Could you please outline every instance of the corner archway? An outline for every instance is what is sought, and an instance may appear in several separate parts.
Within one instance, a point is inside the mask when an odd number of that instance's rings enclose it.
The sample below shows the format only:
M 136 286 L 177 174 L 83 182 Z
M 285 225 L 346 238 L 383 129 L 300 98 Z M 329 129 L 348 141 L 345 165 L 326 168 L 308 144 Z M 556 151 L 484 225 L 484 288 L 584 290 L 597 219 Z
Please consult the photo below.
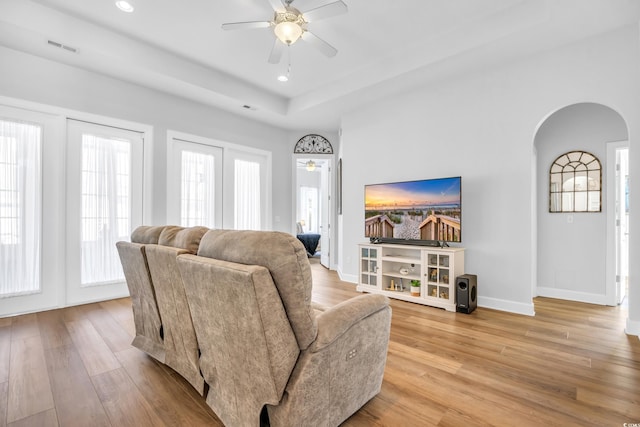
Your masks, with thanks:
M 615 269 L 611 272 L 611 258 L 615 259 L 615 245 L 611 245 L 613 229 L 609 225 L 613 218 L 606 200 L 614 180 L 607 172 L 611 167 L 607 161 L 609 146 L 613 143 L 622 143 L 628 141 L 628 127 L 623 117 L 610 107 L 596 103 L 578 103 L 561 108 L 550 114 L 539 125 L 534 138 L 534 187 L 533 203 L 535 211 L 533 225 L 536 230 L 534 260 L 535 284 L 534 295 L 606 305 L 613 305 L 611 280 L 615 280 Z M 587 151 L 603 161 L 602 190 L 602 210 L 598 212 L 550 212 L 549 169 L 554 160 L 564 153 L 575 150 Z

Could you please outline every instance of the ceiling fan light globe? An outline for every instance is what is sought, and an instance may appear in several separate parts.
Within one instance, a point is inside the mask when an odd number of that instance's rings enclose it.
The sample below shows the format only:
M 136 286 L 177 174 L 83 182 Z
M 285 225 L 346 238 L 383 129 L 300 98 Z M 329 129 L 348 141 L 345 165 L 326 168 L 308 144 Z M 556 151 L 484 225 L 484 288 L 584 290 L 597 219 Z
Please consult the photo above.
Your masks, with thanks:
M 281 22 L 275 25 L 274 32 L 277 38 L 285 44 L 290 45 L 294 43 L 302 36 L 303 30 L 301 26 L 294 22 L 284 21 L 286 22 Z
M 115 2 L 116 7 L 122 11 L 128 13 L 130 13 L 134 11 L 134 7 L 132 3 L 129 1 L 121 0 L 119 0 Z

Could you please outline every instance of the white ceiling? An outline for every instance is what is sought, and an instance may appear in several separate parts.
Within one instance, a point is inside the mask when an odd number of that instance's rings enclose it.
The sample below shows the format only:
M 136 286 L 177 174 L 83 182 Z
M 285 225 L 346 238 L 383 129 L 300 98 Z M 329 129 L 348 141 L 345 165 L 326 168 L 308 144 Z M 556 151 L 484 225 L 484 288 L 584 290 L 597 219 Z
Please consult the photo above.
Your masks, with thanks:
M 130 0 L 137 7 L 133 14 L 125 14 L 116 8 L 113 0 L 0 0 L 0 45 L 105 74 L 215 106 L 289 129 L 337 130 L 343 112 L 385 96 L 435 79 L 492 66 L 636 22 L 640 16 L 640 0 L 344 0 L 348 7 L 348 13 L 308 24 L 309 30 L 338 49 L 338 55 L 329 59 L 301 40 L 291 47 L 292 79 L 286 83 L 277 82 L 276 77 L 286 65 L 285 59 L 277 66 L 266 62 L 275 38 L 269 29 L 223 31 L 220 25 L 226 22 L 271 20 L 274 12 L 267 0 Z M 295 0 L 292 5 L 304 12 L 332 0 Z M 48 39 L 77 49 L 76 53 L 48 45 Z

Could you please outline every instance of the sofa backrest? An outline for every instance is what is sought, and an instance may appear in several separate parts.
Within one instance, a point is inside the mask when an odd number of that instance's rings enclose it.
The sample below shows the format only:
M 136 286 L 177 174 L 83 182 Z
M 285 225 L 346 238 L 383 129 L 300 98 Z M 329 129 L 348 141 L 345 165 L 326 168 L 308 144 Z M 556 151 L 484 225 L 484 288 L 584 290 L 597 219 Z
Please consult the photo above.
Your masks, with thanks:
M 146 245 L 146 253 L 157 301 L 158 308 L 163 322 L 165 357 L 165 363 L 183 376 L 200 394 L 204 394 L 204 382 L 199 370 L 199 350 L 181 275 L 178 268 L 177 257 L 183 254 L 195 254 L 202 237 L 209 229 L 205 227 L 192 227 L 166 226 L 159 237 L 157 245 Z
M 165 227 L 166 226 L 139 226 L 132 232 L 131 237 L 131 243 L 148 244 L 157 244 L 160 236 Z
M 132 344 L 163 363 L 165 356 L 161 329 L 162 321 L 158 309 L 155 292 L 152 282 L 145 250 L 147 245 L 157 243 L 165 226 L 140 226 L 131 233 L 131 242 L 122 241 L 115 244 L 117 248 L 131 297 L 136 334 Z
M 160 245 L 183 249 L 193 254 L 197 253 L 202 237 L 209 229 L 207 227 L 199 226 L 192 227 L 170 226 L 165 226 L 159 236 L 157 243 Z
M 259 418 L 262 407 L 266 404 L 279 404 L 300 352 L 297 342 L 277 288 L 268 269 L 259 265 L 248 265 L 191 255 L 180 255 L 178 262 L 201 351 L 200 366 L 205 379 L 211 385 L 206 400 L 225 425 L 259 425 Z
M 317 333 L 317 325 L 314 312 L 311 306 L 312 286 L 312 280 L 311 271 L 305 248 L 299 240 L 290 234 L 279 232 L 256 231 L 220 230 L 210 230 L 202 238 L 197 254 L 203 257 L 211 258 L 248 265 L 256 265 L 266 267 L 270 274 L 277 289 L 300 349 L 304 350 L 315 340 Z

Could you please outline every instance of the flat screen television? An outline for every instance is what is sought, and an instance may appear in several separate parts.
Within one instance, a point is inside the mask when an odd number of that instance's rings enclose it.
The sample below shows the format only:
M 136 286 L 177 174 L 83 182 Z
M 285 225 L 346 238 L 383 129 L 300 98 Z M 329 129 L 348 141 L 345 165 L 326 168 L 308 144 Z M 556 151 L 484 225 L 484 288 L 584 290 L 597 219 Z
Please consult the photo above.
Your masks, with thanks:
M 449 177 L 451 178 L 428 179 L 412 181 L 365 185 L 365 237 L 369 237 L 372 242 L 392 242 L 402 240 L 408 243 L 429 244 L 436 242 L 461 242 L 461 177 Z

